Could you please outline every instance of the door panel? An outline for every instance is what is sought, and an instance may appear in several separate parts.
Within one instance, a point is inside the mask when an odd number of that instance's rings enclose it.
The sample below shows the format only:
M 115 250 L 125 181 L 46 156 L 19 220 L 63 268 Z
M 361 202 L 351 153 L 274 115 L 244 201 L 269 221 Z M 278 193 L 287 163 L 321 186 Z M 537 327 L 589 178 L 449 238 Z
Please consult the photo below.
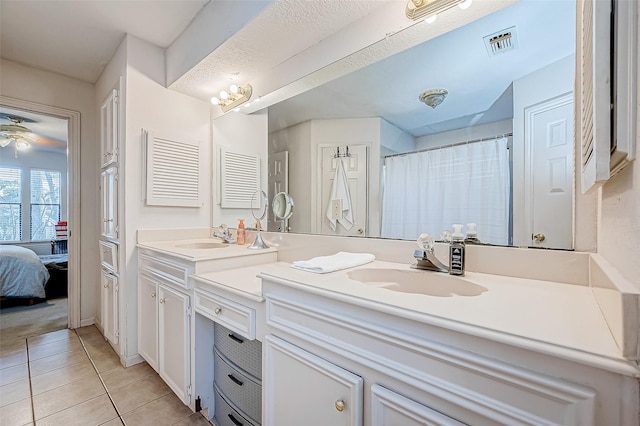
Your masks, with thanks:
M 158 284 L 148 276 L 140 273 L 138 283 L 138 296 L 139 304 L 138 321 L 139 327 L 138 346 L 138 350 L 140 354 L 148 363 L 153 368 L 158 372 L 158 299 L 157 295 L 158 289 Z

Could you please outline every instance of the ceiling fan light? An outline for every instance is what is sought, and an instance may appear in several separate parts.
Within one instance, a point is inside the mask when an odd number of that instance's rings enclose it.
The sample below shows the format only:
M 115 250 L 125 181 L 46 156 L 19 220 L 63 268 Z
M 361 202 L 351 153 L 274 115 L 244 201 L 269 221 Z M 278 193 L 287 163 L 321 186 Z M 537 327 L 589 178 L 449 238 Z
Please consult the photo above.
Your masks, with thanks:
M 25 140 L 21 139 L 17 140 L 16 139 L 15 144 L 16 150 L 20 151 L 24 151 L 30 148 L 30 144 Z

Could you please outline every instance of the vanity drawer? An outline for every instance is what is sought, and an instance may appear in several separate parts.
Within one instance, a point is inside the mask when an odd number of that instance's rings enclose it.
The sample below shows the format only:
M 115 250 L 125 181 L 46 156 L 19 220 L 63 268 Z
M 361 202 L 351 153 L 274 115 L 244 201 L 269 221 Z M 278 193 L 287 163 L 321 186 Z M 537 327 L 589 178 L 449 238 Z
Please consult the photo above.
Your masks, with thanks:
M 205 292 L 195 289 L 195 308 L 197 312 L 205 316 L 215 322 L 223 325 L 235 333 L 246 338 L 251 340 L 255 339 L 256 332 L 255 329 L 256 325 L 255 310 L 213 293 Z
M 113 243 L 104 241 L 99 241 L 100 249 L 100 257 L 101 265 L 107 270 L 115 275 L 119 274 L 117 258 L 118 259 L 117 245 Z
M 214 331 L 214 346 L 221 354 L 247 373 L 260 380 L 262 379 L 262 345 L 260 341 L 256 340 L 248 340 L 238 336 L 232 331 L 215 322 Z
M 189 271 L 187 267 L 162 260 L 143 254 L 139 254 L 139 269 L 145 270 L 178 286 L 183 288 L 188 289 L 188 279 Z
M 218 388 L 225 397 L 238 408 L 243 416 L 256 423 L 261 423 L 261 385 L 255 382 L 249 377 L 236 369 L 220 356 L 216 351 L 215 355 L 214 374 L 214 381 Z
M 214 385 L 215 395 L 215 424 L 218 426 L 258 426 L 245 418 L 237 411 L 229 405 L 225 399 L 221 395 L 219 390 Z

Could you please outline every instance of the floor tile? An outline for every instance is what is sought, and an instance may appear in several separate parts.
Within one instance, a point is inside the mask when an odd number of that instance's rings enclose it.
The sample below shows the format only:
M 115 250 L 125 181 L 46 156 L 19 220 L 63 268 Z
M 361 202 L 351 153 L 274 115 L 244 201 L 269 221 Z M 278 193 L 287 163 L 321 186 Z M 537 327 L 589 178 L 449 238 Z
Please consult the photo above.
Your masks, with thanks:
M 100 334 L 100 332 L 99 331 L 95 325 L 90 326 L 81 327 L 76 329 L 75 330 L 77 334 L 77 335 L 81 337 L 87 335 L 95 334 L 96 333 Z
M 53 355 L 30 362 L 30 373 L 32 378 L 50 371 L 67 366 L 85 362 L 89 364 L 89 359 L 87 355 L 84 351 L 72 351 L 70 352 L 65 352 Z
M 118 411 L 121 415 L 136 409 L 167 394 L 171 392 L 169 388 L 159 376 L 154 373 L 128 386 L 119 388 L 109 394 L 110 395 Z
M 106 340 L 103 335 L 98 332 L 95 333 L 87 334 L 80 336 L 79 336 L 81 341 L 86 344 L 93 344 L 106 343 Z
M 33 396 L 41 393 L 49 391 L 58 387 L 62 386 L 97 375 L 96 371 L 91 364 L 87 362 L 64 367 L 36 376 L 31 379 Z
M 124 424 L 120 418 L 116 418 L 100 425 L 101 426 L 124 426 Z
M 106 394 L 89 400 L 44 418 L 36 421 L 36 426 L 77 426 L 100 425 L 118 417 L 116 412 L 107 395 Z
M 185 419 L 192 414 L 191 410 L 186 406 L 172 393 L 171 393 L 122 416 L 123 421 L 126 425 L 147 426 L 169 426 Z
M 85 348 L 91 358 L 107 354 L 115 354 L 115 352 L 111 345 L 105 341 L 102 341 L 97 343 L 90 343 L 85 342 L 84 344 Z
M 20 350 L 26 350 L 26 339 L 22 338 L 16 339 L 9 341 L 2 339 L 2 337 L 0 334 L 0 355 L 6 354 Z
M 49 333 L 48 333 L 33 337 L 27 338 L 28 345 L 31 350 L 34 347 L 53 342 L 63 340 L 77 340 L 77 336 L 72 330 L 64 329 Z
M 174 424 L 174 426 L 211 426 L 211 424 L 202 414 L 198 412 L 199 413 L 194 413 L 185 419 L 179 422 Z
M 0 370 L 0 386 L 23 380 L 28 378 L 28 368 L 26 363 L 6 368 Z
M 106 393 L 104 386 L 97 375 L 92 377 L 74 382 L 34 396 L 33 403 L 36 421 L 43 418 Z
M 39 345 L 29 349 L 29 360 L 32 361 L 49 356 L 64 352 L 75 351 L 83 351 L 82 345 L 78 339 L 65 339 Z
M 0 369 L 2 369 L 25 363 L 27 362 L 27 353 L 26 349 L 20 349 L 15 351 L 0 355 Z
M 30 397 L 17 402 L 2 407 L 2 414 L 0 417 L 0 426 L 16 426 L 28 424 L 34 420 L 32 419 L 31 402 Z
M 0 387 L 0 407 L 3 407 L 7 405 L 30 397 L 30 388 L 29 379 L 25 379 L 19 381 L 8 384 Z
M 109 354 L 101 354 L 91 357 L 91 359 L 99 373 L 103 373 L 105 372 L 122 366 L 120 359 L 114 352 Z
M 108 392 L 111 392 L 121 387 L 130 385 L 151 374 L 156 374 L 152 368 L 145 362 L 127 368 L 119 367 L 102 373 L 101 376 Z

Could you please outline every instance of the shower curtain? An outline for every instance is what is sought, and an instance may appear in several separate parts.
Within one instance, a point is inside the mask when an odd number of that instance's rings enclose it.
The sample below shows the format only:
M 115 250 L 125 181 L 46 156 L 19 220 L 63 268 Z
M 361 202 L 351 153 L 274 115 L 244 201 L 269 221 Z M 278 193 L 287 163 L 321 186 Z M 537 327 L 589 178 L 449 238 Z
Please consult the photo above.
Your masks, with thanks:
M 415 239 L 422 233 L 428 232 L 438 239 L 443 230 L 451 230 L 454 223 L 466 224 L 472 222 L 477 224 L 478 238 L 485 243 L 505 245 L 509 243 L 510 191 L 511 183 L 507 138 L 500 138 L 385 158 L 382 230 L 382 238 Z

